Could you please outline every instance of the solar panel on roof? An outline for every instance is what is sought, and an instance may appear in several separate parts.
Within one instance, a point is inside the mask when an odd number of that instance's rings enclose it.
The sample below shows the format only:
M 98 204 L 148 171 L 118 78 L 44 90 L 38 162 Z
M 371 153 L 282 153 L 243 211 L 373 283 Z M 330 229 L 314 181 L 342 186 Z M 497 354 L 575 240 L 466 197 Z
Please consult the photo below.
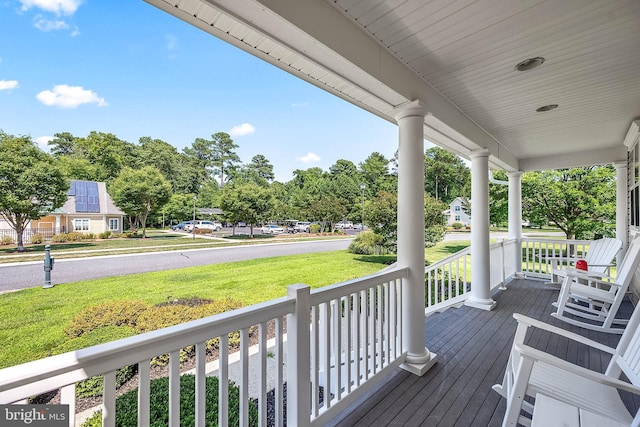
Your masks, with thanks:
M 92 213 L 99 213 L 100 211 L 99 199 L 98 186 L 97 182 L 87 182 L 87 212 Z
M 76 181 L 76 192 L 75 196 L 76 212 L 81 212 L 85 213 L 88 212 L 87 188 L 87 181 Z
M 98 188 L 98 183 L 89 181 L 72 181 L 70 188 L 67 194 L 70 196 L 75 196 L 75 202 L 76 212 L 81 213 L 100 213 L 99 193 Z

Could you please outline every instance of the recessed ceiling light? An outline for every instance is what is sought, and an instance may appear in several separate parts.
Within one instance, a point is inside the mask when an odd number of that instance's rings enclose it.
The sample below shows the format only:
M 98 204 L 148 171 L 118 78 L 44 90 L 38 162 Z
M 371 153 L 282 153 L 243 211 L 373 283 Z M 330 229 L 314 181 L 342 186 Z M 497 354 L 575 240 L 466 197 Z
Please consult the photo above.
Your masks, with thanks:
M 558 108 L 558 104 L 550 104 L 538 108 L 537 107 L 536 112 L 543 112 L 553 110 L 557 108 Z
M 519 63 L 515 66 L 515 69 L 519 71 L 527 71 L 535 68 L 541 65 L 545 62 L 545 58 L 541 57 L 536 57 L 528 59 L 527 59 Z

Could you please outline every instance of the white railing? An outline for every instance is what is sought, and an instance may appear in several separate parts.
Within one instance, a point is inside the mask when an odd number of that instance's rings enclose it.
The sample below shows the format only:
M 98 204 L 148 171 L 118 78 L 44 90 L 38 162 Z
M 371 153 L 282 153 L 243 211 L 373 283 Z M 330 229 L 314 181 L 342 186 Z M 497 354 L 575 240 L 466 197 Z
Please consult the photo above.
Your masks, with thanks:
M 327 287 L 311 292 L 311 391 L 312 425 L 323 425 L 375 384 L 374 379 L 380 379 L 404 361 L 402 346 L 402 281 L 408 269 L 396 269 L 366 278 Z M 322 389 L 323 393 L 322 402 L 319 395 Z
M 287 390 L 286 415 L 289 425 L 322 425 L 346 406 L 352 403 L 387 373 L 405 360 L 402 345 L 402 281 L 408 269 L 394 269 L 310 292 L 310 287 L 303 285 L 293 285 L 288 288 L 288 296 L 237 310 L 112 342 L 0 370 L 0 404 L 25 403 L 27 398 L 61 388 L 61 403 L 70 405 L 70 414 L 75 414 L 75 383 L 97 375 L 104 378 L 102 421 L 104 426 L 114 426 L 116 418 L 116 370 L 129 365 L 138 365 L 138 426 L 148 426 L 150 422 L 150 359 L 169 353 L 169 426 L 180 426 L 180 350 L 195 344 L 195 426 L 205 426 L 205 377 L 214 371 L 205 363 L 207 341 L 219 338 L 219 357 L 215 368 L 218 378 L 218 424 L 225 427 L 229 422 L 228 389 L 230 374 L 229 334 L 239 332 L 240 337 L 238 365 L 240 374 L 234 379 L 240 390 L 239 425 L 249 426 L 251 398 L 257 398 L 258 425 L 267 426 L 267 393 L 273 387 L 275 402 L 272 419 L 277 427 L 284 424 L 283 394 L 285 382 Z M 257 330 L 258 339 L 258 356 L 250 357 L 249 336 Z M 267 324 L 275 323 L 274 346 L 267 348 Z M 272 376 L 267 374 L 267 360 L 275 358 L 275 371 Z M 259 384 L 257 396 L 249 396 L 249 381 Z M 267 381 L 270 376 L 276 377 L 272 387 Z M 72 415 L 69 425 L 74 427 L 76 419 Z
M 447 258 L 426 267 L 425 272 L 426 299 L 425 306 L 425 313 L 428 314 L 461 303 L 467 299 L 472 286 L 471 263 L 471 248 L 466 248 Z M 505 284 L 517 273 L 516 261 L 517 239 L 498 241 L 490 246 L 490 289 L 492 290 Z
M 569 264 L 570 258 L 580 257 L 585 255 L 591 242 L 587 240 L 555 240 L 528 238 L 522 238 L 522 245 L 523 254 L 522 261 L 522 271 L 529 277 L 546 278 L 550 278 L 552 266 L 550 257 L 559 257 L 559 264 Z

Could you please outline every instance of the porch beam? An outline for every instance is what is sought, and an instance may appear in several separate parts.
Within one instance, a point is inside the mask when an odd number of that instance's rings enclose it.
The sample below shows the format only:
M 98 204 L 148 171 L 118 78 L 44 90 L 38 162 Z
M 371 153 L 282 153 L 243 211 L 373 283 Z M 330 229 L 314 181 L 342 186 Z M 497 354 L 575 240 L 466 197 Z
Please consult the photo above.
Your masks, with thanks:
M 395 117 L 399 127 L 398 208 L 398 267 L 409 269 L 407 277 L 402 281 L 403 295 L 402 307 L 403 341 L 403 350 L 406 354 L 406 360 L 402 368 L 421 377 L 435 362 L 435 356 L 426 347 L 424 306 L 425 308 L 425 245 L 424 194 L 424 149 L 423 126 L 426 109 L 424 104 L 419 100 L 415 100 L 395 109 Z
M 509 184 L 508 187 L 508 238 L 517 240 L 516 247 L 521 247 L 522 241 L 522 205 L 521 182 L 521 177 L 523 172 L 519 171 L 507 172 Z M 522 256 L 520 251 L 514 251 L 515 258 L 516 274 L 521 276 L 522 272 Z
M 534 171 L 560 169 L 593 165 L 600 165 L 622 161 L 626 161 L 626 147 L 617 147 L 615 148 L 586 151 L 561 155 L 556 155 L 533 158 L 520 159 L 519 164 L 519 170 L 526 172 L 529 171 Z
M 492 310 L 497 303 L 490 297 L 490 251 L 489 228 L 489 191 L 488 168 L 489 150 L 483 149 L 471 153 L 472 190 L 471 203 L 472 207 L 471 224 L 471 293 L 465 304 L 469 306 L 486 310 Z

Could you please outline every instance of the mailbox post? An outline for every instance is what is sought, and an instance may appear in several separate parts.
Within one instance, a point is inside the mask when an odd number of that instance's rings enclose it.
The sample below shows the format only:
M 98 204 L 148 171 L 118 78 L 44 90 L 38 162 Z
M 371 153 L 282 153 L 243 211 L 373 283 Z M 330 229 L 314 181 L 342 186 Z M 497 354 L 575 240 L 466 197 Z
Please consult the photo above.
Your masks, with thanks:
M 43 288 L 52 288 L 53 286 L 51 282 L 51 271 L 53 270 L 54 262 L 54 257 L 50 255 L 50 245 L 46 245 L 45 248 L 44 266 L 45 278 Z

